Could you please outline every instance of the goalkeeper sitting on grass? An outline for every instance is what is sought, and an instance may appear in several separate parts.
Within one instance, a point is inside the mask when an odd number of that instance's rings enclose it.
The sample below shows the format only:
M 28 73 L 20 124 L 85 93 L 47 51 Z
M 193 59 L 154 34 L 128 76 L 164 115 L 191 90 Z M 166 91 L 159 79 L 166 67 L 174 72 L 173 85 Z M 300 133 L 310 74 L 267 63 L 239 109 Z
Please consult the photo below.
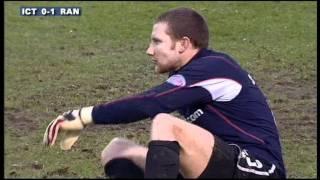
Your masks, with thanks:
M 129 177 L 163 178 L 286 178 L 286 172 L 282 156 L 280 141 L 275 119 L 265 97 L 250 74 L 246 71 L 231 57 L 224 53 L 208 49 L 209 34 L 207 24 L 203 17 L 192 9 L 184 8 L 177 8 L 161 14 L 156 20 L 153 26 L 150 44 L 146 52 L 151 58 L 157 73 L 169 73 L 168 79 L 161 84 L 137 95 L 107 103 L 86 107 L 64 113 L 50 123 L 44 136 L 44 143 L 48 145 L 54 145 L 59 133 L 62 132 L 66 133 L 66 138 L 61 141 L 61 148 L 69 150 L 79 137 L 80 131 L 90 124 L 110 124 L 129 123 L 148 118 L 152 118 L 150 141 L 147 148 L 137 144 L 127 139 L 115 138 L 110 142 L 102 152 L 102 162 L 107 176 L 114 178 Z M 186 118 L 182 119 L 168 114 L 176 110 Z

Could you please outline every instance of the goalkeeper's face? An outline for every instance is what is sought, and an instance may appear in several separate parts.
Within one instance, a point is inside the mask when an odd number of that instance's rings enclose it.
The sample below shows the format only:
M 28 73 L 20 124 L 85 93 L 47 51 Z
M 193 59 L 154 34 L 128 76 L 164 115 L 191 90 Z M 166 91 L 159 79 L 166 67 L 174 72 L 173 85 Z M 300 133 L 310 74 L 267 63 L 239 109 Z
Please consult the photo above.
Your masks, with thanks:
M 169 35 L 167 33 L 167 24 L 162 22 L 154 24 L 151 36 L 151 41 L 148 48 L 146 52 L 151 58 L 153 62 L 155 65 L 155 71 L 158 73 L 164 73 L 176 70 L 180 68 L 182 63 L 181 60 L 181 55 L 179 52 L 177 47 L 176 47 L 179 42 L 177 41 L 173 41 Z

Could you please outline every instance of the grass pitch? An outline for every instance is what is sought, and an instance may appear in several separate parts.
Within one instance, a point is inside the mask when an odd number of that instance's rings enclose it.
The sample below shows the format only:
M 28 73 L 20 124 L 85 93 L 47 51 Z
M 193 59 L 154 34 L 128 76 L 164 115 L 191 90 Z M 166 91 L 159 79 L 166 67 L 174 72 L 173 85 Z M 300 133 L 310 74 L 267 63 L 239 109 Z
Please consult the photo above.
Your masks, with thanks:
M 289 178 L 315 178 L 317 170 L 316 165 L 317 154 L 316 149 L 317 140 L 316 127 L 316 64 L 317 60 L 316 47 L 316 2 L 83 2 L 5 2 L 4 12 L 5 42 L 5 101 L 4 120 L 5 134 L 4 165 L 6 178 L 104 178 L 103 168 L 100 164 L 100 153 L 106 144 L 115 136 L 127 137 L 143 144 L 147 143 L 150 120 L 141 121 L 131 124 L 90 127 L 83 132 L 74 149 L 67 152 L 62 151 L 57 147 L 47 149 L 42 146 L 42 137 L 47 124 L 59 114 L 70 109 L 106 102 L 140 92 L 160 83 L 166 79 L 166 75 L 156 75 L 153 71 L 153 66 L 145 52 L 148 45 L 154 19 L 161 13 L 171 8 L 184 6 L 193 8 L 201 13 L 207 19 L 210 29 L 210 46 L 217 50 L 227 52 L 238 60 L 241 65 L 251 72 L 266 95 L 275 114 L 280 132 L 285 162 Z M 20 16 L 20 6 L 40 6 L 44 7 L 65 6 L 78 6 L 82 8 L 82 15 L 78 17 L 32 17 Z

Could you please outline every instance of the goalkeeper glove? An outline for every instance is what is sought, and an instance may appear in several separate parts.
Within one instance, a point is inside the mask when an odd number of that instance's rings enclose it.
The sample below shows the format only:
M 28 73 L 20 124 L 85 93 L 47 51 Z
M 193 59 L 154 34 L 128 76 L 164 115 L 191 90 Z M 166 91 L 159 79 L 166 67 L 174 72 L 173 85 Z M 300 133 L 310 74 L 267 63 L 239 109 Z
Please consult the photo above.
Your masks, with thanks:
M 64 136 L 61 141 L 60 144 L 60 148 L 64 150 L 69 150 L 77 140 L 79 137 L 81 130 L 85 128 L 85 127 L 93 122 L 91 113 L 92 113 L 93 106 L 82 108 L 78 110 L 72 110 L 67 112 L 62 115 L 60 115 L 55 119 L 49 123 L 44 134 L 43 140 L 43 144 L 48 146 L 52 146 L 54 145 L 58 135 L 58 133 L 63 132 L 64 132 Z

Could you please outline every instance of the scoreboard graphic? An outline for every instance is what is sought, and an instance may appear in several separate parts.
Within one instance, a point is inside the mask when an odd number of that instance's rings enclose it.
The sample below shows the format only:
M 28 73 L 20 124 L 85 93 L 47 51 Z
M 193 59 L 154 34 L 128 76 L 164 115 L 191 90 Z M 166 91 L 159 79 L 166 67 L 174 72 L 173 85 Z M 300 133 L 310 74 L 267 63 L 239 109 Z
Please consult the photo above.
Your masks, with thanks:
M 81 16 L 81 7 L 20 7 L 20 15 L 23 16 Z

